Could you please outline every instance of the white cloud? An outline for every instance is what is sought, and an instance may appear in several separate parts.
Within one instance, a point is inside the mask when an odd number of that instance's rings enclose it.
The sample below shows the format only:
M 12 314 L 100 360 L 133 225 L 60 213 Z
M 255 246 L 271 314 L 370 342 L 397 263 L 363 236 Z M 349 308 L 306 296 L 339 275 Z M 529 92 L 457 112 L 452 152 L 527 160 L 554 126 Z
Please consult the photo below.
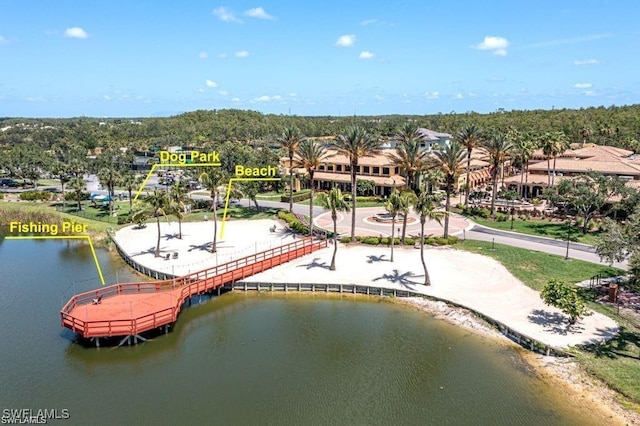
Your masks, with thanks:
M 199 90 L 198 88 L 198 93 L 205 93 L 205 90 L 201 88 Z
M 292 92 L 288 95 L 291 97 L 296 97 L 298 96 L 297 93 L 293 92 Z
M 363 51 L 359 54 L 359 58 L 362 59 L 371 59 L 375 56 L 374 53 L 367 51 Z
M 233 102 L 241 102 L 240 98 L 235 97 L 230 100 Z
M 227 58 L 228 54 L 227 56 L 227 53 L 222 53 L 218 55 L 219 57 L 219 58 L 223 59 Z
M 281 99 L 281 95 L 277 95 L 271 96 L 264 95 L 253 99 L 254 102 L 267 102 L 276 101 Z
M 501 56 L 507 56 L 507 47 L 509 46 L 509 42 L 506 38 L 497 36 L 485 36 L 483 41 L 474 47 L 480 50 L 488 50 L 492 51 L 494 55 Z
M 211 88 L 215 88 L 219 85 L 214 81 L 210 80 L 206 80 L 205 82 L 207 87 Z
M 373 98 L 379 101 L 384 100 L 384 97 L 380 95 L 377 94 L 373 96 Z
M 348 35 L 343 35 L 338 38 L 335 44 L 336 46 L 343 47 L 347 47 L 351 46 L 355 43 L 356 37 L 355 35 L 351 34 L 346 34 Z
M 7 39 L 0 35 L 0 44 L 7 44 L 10 42 Z
M 598 60 L 594 59 L 588 59 L 586 60 L 576 60 L 572 63 L 576 66 L 593 65 L 595 65 L 600 63 Z
M 463 94 L 459 93 L 458 93 L 454 95 L 454 99 L 462 99 L 464 98 Z
M 109 101 L 111 100 L 111 97 L 108 95 L 103 95 L 104 100 Z
M 249 52 L 245 50 L 241 51 L 238 51 L 234 53 L 234 57 L 235 56 L 238 58 L 244 58 L 248 56 L 249 56 Z
M 589 91 L 585 91 L 582 93 L 586 96 L 592 96 L 596 95 L 596 92 L 592 90 L 587 90 Z
M 227 96 L 229 94 L 228 91 L 224 90 L 220 90 L 219 93 L 219 94 L 223 96 Z
M 581 89 L 588 89 L 592 87 L 592 84 L 590 83 L 576 83 L 575 85 L 574 83 L 574 88 Z
M 439 91 L 435 91 L 430 93 L 429 92 L 425 92 L 424 96 L 425 96 L 430 99 L 438 99 L 440 95 Z
M 213 10 L 212 14 L 221 20 L 225 22 L 234 22 L 238 23 L 242 22 L 241 20 L 236 17 L 233 13 L 225 7 L 221 6 Z
M 244 12 L 244 16 L 245 15 L 249 17 L 260 19 L 270 20 L 274 19 L 274 17 L 270 15 L 261 7 L 257 7 L 255 8 L 251 8 Z
M 208 53 L 205 51 L 201 51 L 198 56 L 199 56 L 200 59 L 206 59 L 208 57 Z
M 366 19 L 368 20 L 363 20 L 361 23 L 361 25 L 365 26 L 368 25 L 373 24 L 379 21 L 376 19 Z
M 468 95 L 468 97 L 477 97 L 478 95 L 477 93 L 473 92 L 469 92 Z
M 84 39 L 88 38 L 88 34 L 85 31 L 85 30 L 80 27 L 70 27 L 65 30 L 64 35 L 65 37 L 72 38 L 77 38 Z

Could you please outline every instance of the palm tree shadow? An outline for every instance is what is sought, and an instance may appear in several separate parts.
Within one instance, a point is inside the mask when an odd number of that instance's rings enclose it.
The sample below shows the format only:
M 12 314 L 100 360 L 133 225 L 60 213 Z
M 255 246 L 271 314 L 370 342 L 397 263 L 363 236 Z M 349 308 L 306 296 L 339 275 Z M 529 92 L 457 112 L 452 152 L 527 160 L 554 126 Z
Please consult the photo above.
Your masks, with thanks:
M 189 245 L 190 248 L 186 252 L 191 252 L 195 250 L 211 252 L 211 251 L 213 244 L 212 242 L 208 242 L 203 244 L 197 245 Z M 226 246 L 219 243 L 221 242 L 217 242 L 216 247 L 217 249 L 226 248 L 231 248 L 234 246 Z
M 618 357 L 630 358 L 631 359 L 640 360 L 640 356 L 635 356 L 628 354 L 632 349 L 637 352 L 640 347 L 640 335 L 637 333 L 621 327 L 616 335 L 605 342 L 604 339 L 611 337 L 609 329 L 602 330 L 598 330 L 603 337 L 603 341 L 582 346 L 583 350 L 593 353 L 595 356 L 600 358 L 605 357 L 610 359 L 614 359 Z
M 367 258 L 367 260 L 368 258 L 367 263 L 381 262 L 386 260 L 383 258 L 387 255 L 383 254 L 379 256 L 372 255 L 368 255 Z
M 327 271 L 330 267 L 326 265 L 326 262 L 318 263 L 319 258 L 314 258 L 310 263 L 298 265 L 297 267 L 306 267 L 306 269 L 319 268 L 327 269 Z
M 398 270 L 394 269 L 392 274 L 385 274 L 380 277 L 374 278 L 373 281 L 383 280 L 387 280 L 389 282 L 402 285 L 409 288 L 414 288 L 410 285 L 419 285 L 423 283 L 419 282 L 413 281 L 408 278 L 420 277 L 409 270 L 401 275 Z
M 179 235 L 178 233 L 174 233 L 170 234 L 168 233 L 163 235 L 164 239 L 169 240 L 174 239 L 178 239 Z

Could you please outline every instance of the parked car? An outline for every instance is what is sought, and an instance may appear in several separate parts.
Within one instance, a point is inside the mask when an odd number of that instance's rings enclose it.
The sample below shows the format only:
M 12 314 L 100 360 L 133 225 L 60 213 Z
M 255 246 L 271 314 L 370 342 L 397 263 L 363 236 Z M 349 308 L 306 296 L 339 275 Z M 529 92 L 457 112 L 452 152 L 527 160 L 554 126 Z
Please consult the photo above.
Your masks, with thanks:
M 0 180 L 0 187 L 16 187 L 20 186 L 19 182 L 13 179 L 3 178 L 1 179 Z

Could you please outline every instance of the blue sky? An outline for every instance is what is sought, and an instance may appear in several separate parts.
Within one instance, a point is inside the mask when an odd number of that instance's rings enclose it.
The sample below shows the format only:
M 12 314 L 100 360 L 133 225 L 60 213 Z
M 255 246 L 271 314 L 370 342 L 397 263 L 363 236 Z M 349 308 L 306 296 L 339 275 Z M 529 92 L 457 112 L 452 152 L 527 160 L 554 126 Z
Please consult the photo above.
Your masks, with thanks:
M 142 1 L 0 0 L 0 116 L 51 117 L 87 116 L 116 117 L 167 115 L 199 109 L 239 108 L 279 114 L 316 115 L 425 114 L 449 112 L 566 108 L 635 104 L 640 100 L 640 27 L 635 23 L 640 14 L 640 3 L 635 0 L 593 0 L 429 1 L 367 2 L 347 0 L 314 2 L 274 1 Z

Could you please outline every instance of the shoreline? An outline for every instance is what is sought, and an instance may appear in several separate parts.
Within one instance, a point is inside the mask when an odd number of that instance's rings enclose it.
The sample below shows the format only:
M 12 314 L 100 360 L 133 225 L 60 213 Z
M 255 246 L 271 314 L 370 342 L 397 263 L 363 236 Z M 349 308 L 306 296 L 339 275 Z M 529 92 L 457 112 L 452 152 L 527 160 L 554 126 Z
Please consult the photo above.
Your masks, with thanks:
M 511 340 L 469 310 L 448 305 L 444 302 L 415 297 L 389 300 L 393 303 L 397 303 L 431 314 L 436 319 L 440 319 L 510 347 L 521 349 L 520 354 L 522 358 L 540 379 L 565 390 L 568 399 L 582 405 L 588 405 L 590 410 L 596 410 L 601 418 L 607 418 L 610 424 L 631 425 L 640 425 L 640 413 L 624 406 L 618 401 L 624 397 L 611 389 L 604 383 L 584 371 L 577 362 L 568 357 L 561 357 L 547 356 L 527 350 Z

